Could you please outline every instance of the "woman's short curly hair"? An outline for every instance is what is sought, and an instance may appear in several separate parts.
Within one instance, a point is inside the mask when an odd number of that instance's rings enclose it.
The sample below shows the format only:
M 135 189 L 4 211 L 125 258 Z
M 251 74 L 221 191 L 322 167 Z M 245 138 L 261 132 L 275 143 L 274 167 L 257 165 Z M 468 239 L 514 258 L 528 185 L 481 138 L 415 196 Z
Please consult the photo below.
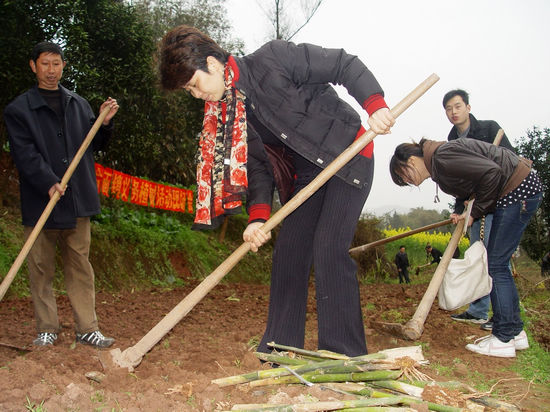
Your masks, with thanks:
M 159 50 L 159 62 L 160 82 L 163 89 L 168 90 L 176 90 L 186 85 L 197 70 L 202 70 L 208 73 L 207 62 L 207 57 L 212 56 L 219 60 L 222 64 L 226 63 L 230 54 L 224 50 L 213 40 L 208 36 L 197 29 L 186 25 L 180 25 L 165 34 L 160 43 Z

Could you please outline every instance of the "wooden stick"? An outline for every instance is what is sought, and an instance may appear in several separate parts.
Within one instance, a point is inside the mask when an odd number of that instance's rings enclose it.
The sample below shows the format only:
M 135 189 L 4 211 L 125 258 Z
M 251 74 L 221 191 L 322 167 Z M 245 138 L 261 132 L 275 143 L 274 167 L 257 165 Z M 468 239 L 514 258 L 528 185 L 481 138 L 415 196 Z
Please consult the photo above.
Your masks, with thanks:
M 312 383 L 339 382 L 356 382 L 397 379 L 403 373 L 399 370 L 378 370 L 374 371 L 355 372 L 335 373 L 326 373 L 318 372 L 306 373 L 302 375 L 302 378 Z M 285 376 L 270 378 L 266 378 L 249 382 L 248 385 L 251 387 L 267 386 L 272 385 L 296 383 L 301 383 L 300 379 L 292 375 Z
M 504 133 L 503 129 L 499 129 L 496 135 L 495 136 L 493 143 L 493 145 L 498 146 L 499 146 L 504 135 Z
M 370 248 L 374 247 L 397 240 L 402 238 L 410 236 L 414 234 L 426 231 L 442 226 L 452 223 L 452 219 L 446 219 L 446 220 L 435 223 L 428 225 L 415 229 L 407 231 L 397 235 L 375 241 L 361 246 L 355 247 L 349 250 L 350 253 L 359 253 L 364 251 Z
M 424 328 L 424 323 L 431 308 L 433 302 L 438 292 L 447 269 L 457 246 L 462 236 L 463 230 L 465 223 L 463 218 L 457 225 L 431 280 L 426 291 L 413 316 L 403 327 L 403 336 L 411 340 L 416 340 L 421 336 Z
M 131 370 L 141 362 L 142 357 L 164 337 L 210 290 L 218 284 L 221 280 L 250 250 L 250 243 L 245 242 L 239 247 L 229 257 L 208 276 L 137 343 L 123 352 L 118 347 L 110 351 L 114 363 L 121 367 L 125 367 Z M 374 139 L 376 133 L 371 128 L 346 149 L 332 162 L 311 182 L 291 199 L 259 228 L 266 233 L 270 231 L 311 196 L 369 143 Z M 440 79 L 436 74 L 432 74 L 395 106 L 391 111 L 394 118 L 398 117 L 432 86 Z
M 50 215 L 54 207 L 60 198 L 59 192 L 55 191 L 53 195 L 50 199 L 45 209 L 37 222 L 12 266 L 0 285 L 0 301 L 5 294 L 23 263 L 29 252 Z M 70 164 L 62 179 L 60 184 L 62 188 L 66 188 L 69 181 L 83 156 L 96 134 L 108 113 L 110 112 L 111 108 L 109 105 L 100 114 L 86 136 L 83 142 Z

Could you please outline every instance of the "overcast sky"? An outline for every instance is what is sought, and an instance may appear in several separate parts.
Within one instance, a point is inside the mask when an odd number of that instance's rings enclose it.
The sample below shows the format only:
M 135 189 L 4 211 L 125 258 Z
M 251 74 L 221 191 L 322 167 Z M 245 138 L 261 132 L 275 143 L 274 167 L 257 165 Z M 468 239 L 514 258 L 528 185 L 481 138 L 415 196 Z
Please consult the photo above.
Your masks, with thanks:
M 440 210 L 445 209 L 453 198 L 440 194 L 441 203 L 434 205 L 435 184 L 429 179 L 418 188 L 401 188 L 392 183 L 388 169 L 389 160 L 397 144 L 425 137 L 436 140 L 445 140 L 452 125 L 447 120 L 442 105 L 442 97 L 449 89 L 462 88 L 470 93 L 471 112 L 478 119 L 497 120 L 513 144 L 533 126 L 550 127 L 550 23 L 550 0 L 463 0 L 459 2 L 440 0 L 390 0 L 378 1 L 356 0 L 325 0 L 309 24 L 292 40 L 297 43 L 307 42 L 333 48 L 343 48 L 349 53 L 358 55 L 375 75 L 384 89 L 387 103 L 391 107 L 434 72 L 441 78 L 430 90 L 398 118 L 391 135 L 376 137 L 375 142 L 376 165 L 373 187 L 364 209 L 369 212 L 402 208 L 421 207 Z M 255 0 L 227 0 L 227 8 L 236 36 L 244 40 L 246 52 L 252 52 L 270 38 L 270 24 Z M 340 94 L 362 112 L 359 106 L 342 89 L 338 89 Z M 301 0 L 285 0 L 289 4 L 299 4 Z

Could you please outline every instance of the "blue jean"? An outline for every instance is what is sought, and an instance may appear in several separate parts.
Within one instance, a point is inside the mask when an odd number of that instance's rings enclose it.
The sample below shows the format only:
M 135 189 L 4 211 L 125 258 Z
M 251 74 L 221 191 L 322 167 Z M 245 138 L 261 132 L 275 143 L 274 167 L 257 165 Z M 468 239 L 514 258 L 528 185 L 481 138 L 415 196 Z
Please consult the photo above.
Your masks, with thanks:
M 473 316 L 483 319 L 488 319 L 488 314 L 490 302 L 490 295 L 486 295 L 472 302 L 466 312 Z M 472 225 L 470 229 L 470 244 L 472 244 L 476 241 L 480 240 L 481 219 L 477 219 Z M 485 216 L 484 237 L 483 242 L 486 248 L 489 242 L 493 218 L 492 213 Z
M 542 199 L 542 192 L 525 200 L 519 201 L 504 208 L 500 207 L 496 208 L 493 218 L 491 235 L 487 249 L 489 273 L 493 280 L 493 286 L 490 296 L 493 309 L 493 325 L 492 334 L 503 342 L 508 342 L 522 331 L 523 325 L 520 315 L 518 292 L 509 266 L 509 260 L 519 244 L 522 235 L 530 219 L 537 209 Z

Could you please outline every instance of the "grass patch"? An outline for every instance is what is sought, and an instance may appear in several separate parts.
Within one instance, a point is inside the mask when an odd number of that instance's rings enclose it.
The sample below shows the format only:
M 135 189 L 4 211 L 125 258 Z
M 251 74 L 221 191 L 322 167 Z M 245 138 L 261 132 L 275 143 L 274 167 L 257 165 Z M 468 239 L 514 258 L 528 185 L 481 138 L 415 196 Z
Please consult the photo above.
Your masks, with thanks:
M 0 216 L 0 274 L 7 274 L 11 268 L 22 248 L 24 243 L 23 232 L 23 227 L 20 222 L 20 218 L 14 217 L 12 213 L 6 209 Z M 12 284 L 6 293 L 6 297 L 13 296 L 30 296 L 30 292 L 28 287 L 27 272 L 27 266 L 25 261 L 12 281 Z
M 534 339 L 530 338 L 530 349 L 523 351 L 517 353 L 517 361 L 512 369 L 517 373 L 527 380 L 546 385 L 550 384 L 550 354 L 541 347 Z
M 193 216 L 189 214 L 153 210 L 118 204 L 108 198 L 101 214 L 92 218 L 92 242 L 90 250 L 90 259 L 96 275 L 96 289 L 112 292 L 120 290 L 146 290 L 150 288 L 171 289 L 183 286 L 186 281 L 172 264 L 171 259 L 174 255 L 183 262 L 189 277 L 200 280 L 207 276 L 231 254 L 242 242 L 242 233 L 247 223 L 247 215 L 231 216 L 224 241 L 219 241 L 220 229 L 208 232 L 190 230 Z M 0 218 L 0 274 L 8 272 L 24 244 L 19 210 L 4 209 Z M 224 278 L 223 282 L 244 282 L 265 283 L 269 282 L 271 263 L 272 241 L 255 253 L 250 253 Z M 7 296 L 29 296 L 27 269 L 25 262 L 8 290 Z M 54 288 L 58 294 L 65 294 L 62 270 L 62 260 L 58 254 Z
M 399 323 L 403 324 L 405 323 L 407 319 L 405 317 L 399 310 L 395 309 L 391 309 L 381 314 L 381 318 L 385 321 L 387 321 L 393 323 Z

